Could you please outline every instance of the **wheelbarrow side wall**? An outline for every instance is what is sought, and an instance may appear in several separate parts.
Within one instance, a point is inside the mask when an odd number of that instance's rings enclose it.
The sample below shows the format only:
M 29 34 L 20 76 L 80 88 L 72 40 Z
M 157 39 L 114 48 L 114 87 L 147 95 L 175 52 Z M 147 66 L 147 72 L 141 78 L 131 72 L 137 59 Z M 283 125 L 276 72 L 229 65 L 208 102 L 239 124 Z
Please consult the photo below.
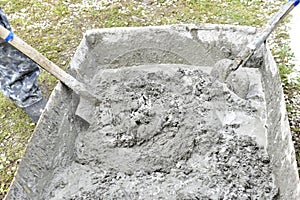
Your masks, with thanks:
M 199 66 L 212 66 L 219 60 L 223 58 L 234 58 L 247 42 L 251 40 L 256 32 L 256 28 L 235 26 L 206 24 L 208 25 L 178 25 L 155 27 L 119 28 L 92 30 L 87 32 L 70 63 L 69 72 L 78 79 L 82 81 L 89 80 L 101 69 L 157 63 L 162 64 L 181 64 Z M 88 124 L 74 114 L 80 98 L 63 85 L 59 83 L 52 93 L 46 108 L 35 130 L 7 196 L 10 199 L 44 199 L 52 195 L 48 186 L 56 172 L 72 163 L 75 156 L 75 140 L 79 132 L 87 128 Z M 299 199 L 299 180 L 295 158 L 295 154 L 288 123 L 282 89 L 276 64 L 269 50 L 265 46 L 251 59 L 248 65 L 262 65 L 261 69 L 267 112 L 265 118 L 267 130 L 267 144 L 266 149 L 270 155 L 275 181 L 280 191 L 280 199 L 293 200 Z M 212 68 L 207 67 L 208 71 Z
M 273 57 L 268 47 L 264 46 L 264 64 L 262 67 L 263 84 L 265 89 L 265 95 L 267 110 L 268 143 L 267 150 L 270 156 L 273 168 L 273 172 L 275 175 L 275 179 L 277 184 L 280 189 L 280 199 L 300 199 L 299 193 L 300 195 L 299 179 L 297 167 L 297 163 L 295 157 L 295 151 L 292 139 L 287 115 L 285 102 L 282 88 L 278 69 Z

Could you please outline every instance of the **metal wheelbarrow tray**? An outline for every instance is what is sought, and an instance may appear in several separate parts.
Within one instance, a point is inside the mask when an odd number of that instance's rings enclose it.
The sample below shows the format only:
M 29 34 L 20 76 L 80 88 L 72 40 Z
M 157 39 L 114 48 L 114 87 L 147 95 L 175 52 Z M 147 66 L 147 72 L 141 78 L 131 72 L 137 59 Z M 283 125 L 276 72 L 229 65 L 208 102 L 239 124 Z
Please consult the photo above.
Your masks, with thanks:
M 81 118 L 92 113 L 84 113 L 89 104 L 59 82 L 54 90 L 32 137 L 6 199 L 235 199 L 299 199 L 300 188 L 295 156 L 278 69 L 267 45 L 263 46 L 251 59 L 245 67 L 234 73 L 227 83 L 216 82 L 209 77 L 212 66 L 219 60 L 225 58 L 234 58 L 238 53 L 254 36 L 256 29 L 252 27 L 207 24 L 205 25 L 178 25 L 151 27 L 118 28 L 91 30 L 85 34 L 69 66 L 69 72 L 77 78 L 99 91 L 103 98 L 95 115 L 95 125 L 90 125 Z M 115 113 L 113 108 L 108 112 L 106 106 L 108 99 L 117 103 L 113 104 L 124 113 L 131 112 L 130 119 L 135 119 L 134 125 L 126 124 L 125 119 Z M 112 124 L 116 124 L 113 130 L 120 126 L 131 127 L 132 132 L 126 131 L 116 133 L 106 130 Z M 136 113 L 148 110 L 147 120 Z M 118 117 L 108 122 L 106 112 Z M 135 110 L 127 111 L 121 105 L 128 105 Z M 105 84 L 114 92 L 110 93 L 103 88 Z M 123 85 L 130 93 L 122 93 Z M 102 142 L 114 140 L 113 145 Z M 151 107 L 156 117 L 151 118 Z M 120 96 L 117 102 L 115 93 Z M 149 131 L 151 123 L 154 129 Z M 151 100 L 153 95 L 158 100 Z M 169 98 L 169 102 L 161 100 Z

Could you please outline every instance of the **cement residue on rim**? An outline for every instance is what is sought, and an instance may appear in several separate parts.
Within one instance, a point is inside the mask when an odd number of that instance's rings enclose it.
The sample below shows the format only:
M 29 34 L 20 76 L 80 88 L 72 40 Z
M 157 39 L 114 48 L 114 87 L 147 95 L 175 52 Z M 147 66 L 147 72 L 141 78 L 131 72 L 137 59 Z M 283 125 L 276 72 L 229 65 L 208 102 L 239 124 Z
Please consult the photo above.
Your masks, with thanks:
M 278 190 L 274 183 L 270 161 L 263 146 L 259 145 L 256 140 L 251 134 L 245 133 L 247 125 L 245 121 L 252 121 L 256 122 L 261 118 L 261 100 L 246 100 L 242 99 L 230 91 L 225 84 L 213 81 L 209 75 L 200 70 L 179 69 L 170 66 L 164 70 L 149 70 L 132 68 L 105 70 L 94 79 L 98 94 L 102 100 L 94 115 L 95 121 L 87 130 L 79 133 L 75 144 L 76 158 L 68 168 L 56 170 L 54 178 L 50 185 L 48 199 L 64 198 L 69 199 L 112 199 L 116 198 L 123 199 L 201 199 L 205 198 L 218 199 L 246 198 L 269 199 L 275 198 L 278 194 Z M 230 116 L 224 117 L 224 113 L 230 113 Z M 257 127 L 264 125 L 257 122 Z M 264 131 L 258 127 L 257 132 Z

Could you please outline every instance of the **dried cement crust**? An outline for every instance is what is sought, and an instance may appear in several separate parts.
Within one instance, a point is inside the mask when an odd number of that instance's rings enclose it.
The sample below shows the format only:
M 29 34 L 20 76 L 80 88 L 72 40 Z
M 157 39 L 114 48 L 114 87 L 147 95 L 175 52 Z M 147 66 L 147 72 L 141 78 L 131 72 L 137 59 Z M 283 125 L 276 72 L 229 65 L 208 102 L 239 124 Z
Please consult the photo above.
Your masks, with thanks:
M 264 147 L 258 144 L 255 137 L 245 134 L 240 134 L 241 130 L 246 131 L 244 120 L 261 118 L 261 100 L 245 100 L 239 97 L 229 90 L 226 85 L 212 79 L 208 74 L 200 70 L 191 69 L 171 68 L 167 70 L 149 70 L 133 67 L 131 68 L 104 70 L 94 79 L 94 84 L 101 101 L 94 114 L 94 123 L 85 131 L 80 132 L 75 142 L 76 158 L 69 167 L 55 171 L 54 178 L 51 182 L 46 199 L 218 199 L 276 199 L 278 195 L 278 189 L 274 183 L 270 161 Z M 265 130 L 257 128 L 257 133 Z M 230 113 L 224 118 L 223 113 Z

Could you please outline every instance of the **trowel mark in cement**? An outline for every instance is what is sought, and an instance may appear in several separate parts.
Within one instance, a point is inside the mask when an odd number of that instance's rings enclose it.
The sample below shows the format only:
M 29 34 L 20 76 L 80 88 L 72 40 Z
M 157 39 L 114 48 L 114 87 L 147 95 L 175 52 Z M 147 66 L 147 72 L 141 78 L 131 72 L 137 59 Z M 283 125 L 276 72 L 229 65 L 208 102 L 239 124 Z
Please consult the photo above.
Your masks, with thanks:
M 196 70 L 179 69 L 175 67 L 169 67 L 164 70 L 151 70 L 144 67 L 105 70 L 95 78 L 97 92 L 102 100 L 94 116 L 95 122 L 87 131 L 79 133 L 76 142 L 76 159 L 67 169 L 58 169 L 54 178 L 50 185 L 50 192 L 46 199 L 274 199 L 278 194 L 278 190 L 274 183 L 269 159 L 263 146 L 258 145 L 254 138 L 249 136 L 244 121 L 254 121 L 260 118 L 261 105 L 259 100 L 254 101 L 241 99 L 229 90 L 226 85 L 219 82 L 213 82 L 210 76 L 202 71 Z M 230 121 L 221 116 L 225 113 L 233 113 Z M 259 131 L 264 129 L 255 129 Z

